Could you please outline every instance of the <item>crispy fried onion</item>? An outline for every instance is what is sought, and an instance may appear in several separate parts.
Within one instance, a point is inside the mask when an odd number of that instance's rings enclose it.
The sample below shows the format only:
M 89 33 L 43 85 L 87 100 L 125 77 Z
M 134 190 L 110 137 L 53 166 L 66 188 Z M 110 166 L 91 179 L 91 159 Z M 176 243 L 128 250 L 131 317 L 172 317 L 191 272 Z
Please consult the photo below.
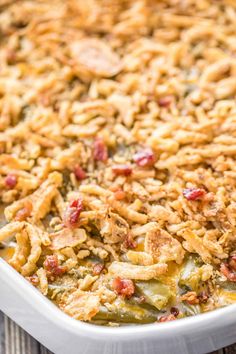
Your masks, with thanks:
M 85 242 L 87 238 L 86 232 L 84 229 L 78 228 L 80 229 L 74 229 L 74 230 L 67 228 L 65 228 L 57 232 L 50 234 L 51 242 L 52 240 L 51 247 L 49 247 L 53 250 L 59 250 L 66 247 L 74 247 Z
M 71 294 L 67 297 L 66 303 L 63 307 L 63 310 L 70 316 L 78 320 L 86 321 L 90 321 L 97 313 L 99 311 L 100 301 L 99 296 L 94 293 L 86 292 L 80 290 L 76 290 Z
M 193 250 L 194 251 L 199 254 L 202 259 L 205 263 L 209 263 L 211 261 L 212 257 L 210 253 L 206 248 L 203 243 L 203 240 L 198 236 L 193 231 L 189 229 L 185 229 L 182 233 L 181 231 L 181 235 L 187 242 Z
M 0 242 L 5 241 L 15 236 L 15 234 L 21 231 L 24 227 L 25 223 L 23 222 L 14 222 L 9 224 L 8 224 L 4 226 L 4 227 L 0 229 Z
M 136 222 L 140 224 L 144 224 L 147 222 L 148 218 L 148 216 L 144 214 L 131 209 L 129 205 L 120 202 L 113 199 L 115 198 L 111 197 L 107 199 L 109 200 L 108 201 L 109 205 L 114 209 L 123 217 L 129 221 Z
M 142 265 L 146 266 L 151 265 L 155 262 L 153 262 L 153 258 L 149 253 L 145 252 L 138 252 L 130 250 L 126 253 L 126 256 L 131 263 L 138 265 Z
M 107 45 L 102 40 L 86 38 L 71 44 L 71 53 L 75 60 L 78 65 L 82 67 L 84 71 L 88 71 L 88 73 L 98 76 L 105 77 L 109 77 L 113 76 L 117 74 L 122 70 L 121 61 L 118 55 Z
M 42 251 L 41 246 L 42 242 L 40 237 L 38 228 L 27 223 L 26 226 L 26 230 L 30 244 L 30 253 L 28 257 L 27 261 L 25 264 L 21 269 L 21 273 L 23 276 L 27 276 L 31 275 L 34 271 L 36 267 L 36 264 L 40 256 Z
M 147 232 L 145 239 L 145 252 L 149 253 L 153 258 L 155 262 L 159 261 L 160 262 L 175 261 L 179 264 L 181 264 L 184 258 L 185 252 L 181 245 L 179 241 L 173 237 L 166 231 L 159 228 L 157 223 L 151 230 Z
M 208 230 L 205 234 L 203 238 L 203 244 L 209 251 L 212 255 L 220 259 L 224 259 L 228 257 L 228 256 L 224 251 L 217 239 L 217 230 Z
M 100 233 L 106 243 L 110 243 L 111 244 L 121 242 L 124 240 L 128 233 L 129 229 L 129 224 L 122 217 L 115 213 L 111 212 L 109 212 L 105 219 L 101 219 L 100 222 L 100 226 L 101 228 Z
M 22 229 L 21 232 L 20 232 L 15 235 L 17 245 L 16 243 L 16 246 L 15 251 L 12 257 L 9 261 L 9 264 L 12 265 L 19 273 L 21 270 L 21 268 L 27 261 L 28 256 L 29 252 L 28 235 L 25 229 Z
M 41 254 L 41 248 L 42 242 L 41 238 L 42 234 L 41 230 L 37 227 L 25 222 L 14 222 L 3 227 L 0 231 L 0 240 L 7 239 L 11 237 L 16 236 L 16 240 L 17 244 L 15 252 L 9 263 L 24 276 L 27 276 L 32 274 L 36 267 L 36 264 Z
M 45 217 L 45 215 L 49 212 L 51 207 L 51 203 L 54 197 L 57 196 L 58 187 L 62 184 L 62 178 L 61 174 L 57 172 L 52 172 L 48 177 L 34 193 L 27 197 L 15 202 L 11 205 L 5 208 L 5 215 L 7 220 L 9 221 L 13 220 L 17 212 L 24 207 L 26 201 L 31 202 L 33 207 L 31 214 L 34 221 L 37 221 Z
M 41 267 L 41 268 L 38 269 L 36 273 L 39 279 L 39 288 L 41 292 L 43 295 L 47 295 L 48 291 L 48 283 L 47 274 L 45 269 Z
M 119 262 L 115 261 L 109 266 L 108 271 L 110 274 L 114 275 L 114 274 L 118 275 L 122 278 L 132 279 L 137 280 L 149 280 L 155 278 L 163 274 L 167 271 L 167 266 L 165 263 L 161 263 L 147 266 L 143 266 L 135 265 L 124 262 Z

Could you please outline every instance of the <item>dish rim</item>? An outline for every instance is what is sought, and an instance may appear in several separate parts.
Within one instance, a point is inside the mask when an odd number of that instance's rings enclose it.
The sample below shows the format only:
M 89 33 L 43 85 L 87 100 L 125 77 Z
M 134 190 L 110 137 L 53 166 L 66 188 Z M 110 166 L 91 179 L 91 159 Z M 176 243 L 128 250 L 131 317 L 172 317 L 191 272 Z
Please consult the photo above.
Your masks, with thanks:
M 52 322 L 58 327 L 65 327 L 72 334 L 95 339 L 99 341 L 105 340 L 108 342 L 132 340 L 137 339 L 137 335 L 147 339 L 152 338 L 156 336 L 167 337 L 175 335 L 186 335 L 196 333 L 207 327 L 216 328 L 236 323 L 236 304 L 232 304 L 209 312 L 169 322 L 162 323 L 158 325 L 154 323 L 141 325 L 134 325 L 119 327 L 113 327 L 101 326 L 83 322 L 72 318 L 67 315 L 48 299 L 44 296 L 36 289 L 4 260 L 0 258 L 1 277 L 4 279 L 7 273 L 7 281 L 14 292 L 25 298 L 26 303 L 28 302 L 36 311 L 41 313 L 48 321 Z

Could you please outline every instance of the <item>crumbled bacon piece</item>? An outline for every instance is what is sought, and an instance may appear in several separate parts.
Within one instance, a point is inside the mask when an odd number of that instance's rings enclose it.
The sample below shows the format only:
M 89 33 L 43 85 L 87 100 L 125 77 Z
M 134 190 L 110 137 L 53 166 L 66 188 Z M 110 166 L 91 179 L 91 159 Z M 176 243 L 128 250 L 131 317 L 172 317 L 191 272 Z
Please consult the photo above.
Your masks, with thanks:
M 104 268 L 104 264 L 102 263 L 96 263 L 93 267 L 93 273 L 94 275 L 98 275 L 102 272 Z
M 43 265 L 46 270 L 53 275 L 57 276 L 61 276 L 62 275 L 66 272 L 66 268 L 62 266 L 59 265 L 58 258 L 56 255 L 48 255 L 50 256 L 46 256 L 46 260 L 44 261 Z
M 161 97 L 158 101 L 159 106 L 161 107 L 168 108 L 171 104 L 173 101 L 173 96 L 171 95 L 166 95 L 168 96 Z
M 64 222 L 66 227 L 71 228 L 76 227 L 78 223 L 80 214 L 83 208 L 83 206 L 82 199 L 78 198 L 78 199 L 73 200 L 69 205 L 66 210 L 64 218 Z
M 120 176 L 130 176 L 132 172 L 132 170 L 131 166 L 127 165 L 116 165 L 112 167 L 112 170 L 115 175 Z
M 235 272 L 236 270 L 236 255 L 232 256 L 231 256 L 228 263 L 229 263 L 230 268 L 234 270 Z
M 17 176 L 13 174 L 8 174 L 5 179 L 5 184 L 8 188 L 12 189 L 16 186 L 17 182 Z
M 126 198 L 126 194 L 125 192 L 121 190 L 116 190 L 118 191 L 114 192 L 114 196 L 116 200 L 124 200 Z
M 106 162 L 108 158 L 108 151 L 107 147 L 104 142 L 101 138 L 96 138 L 94 142 L 93 149 L 93 156 L 96 161 L 99 161 Z
M 39 284 L 39 279 L 37 275 L 35 274 L 26 278 L 28 279 L 26 280 L 29 280 L 31 284 L 35 286 Z
M 203 291 L 199 293 L 197 297 L 199 299 L 199 303 L 206 303 L 208 301 L 209 297 L 209 296 L 206 291 Z
M 200 188 L 188 188 L 183 190 L 183 194 L 186 199 L 190 201 L 193 201 L 201 199 L 205 196 L 206 192 L 204 189 Z
M 124 240 L 124 247 L 127 249 L 135 249 L 137 246 L 137 242 L 135 241 L 130 233 L 129 232 L 127 236 Z
M 78 181 L 82 180 L 86 178 L 86 173 L 80 166 L 76 166 L 74 170 L 74 174 L 76 178 Z
M 175 307 L 171 307 L 170 312 L 170 313 L 176 317 L 179 315 L 179 309 Z
M 167 322 L 171 321 L 176 320 L 176 317 L 172 314 L 168 314 L 170 315 L 164 315 L 159 318 L 159 322 Z
M 136 164 L 141 167 L 149 167 L 154 165 L 155 163 L 155 157 L 153 151 L 150 149 L 146 149 L 141 151 L 140 151 L 135 154 L 134 153 L 133 159 Z
M 199 300 L 195 291 L 190 291 L 185 294 L 181 296 L 181 300 L 186 302 L 191 305 L 194 305 L 199 303 Z
M 109 190 L 113 192 L 114 192 L 114 198 L 117 200 L 122 200 L 126 198 L 126 193 L 120 188 L 122 187 L 116 186 L 112 186 L 108 188 L 110 189 Z
M 6 53 L 6 60 L 9 65 L 11 65 L 15 64 L 15 63 L 17 59 L 17 55 L 16 51 L 12 49 L 8 49 Z
M 26 201 L 23 208 L 19 210 L 18 211 L 15 216 L 15 220 L 18 221 L 23 221 L 27 219 L 31 214 L 33 207 L 31 202 L 30 201 Z
M 236 272 L 233 271 L 235 270 L 230 269 L 229 265 L 225 263 L 222 263 L 220 267 L 220 271 L 228 280 L 232 282 L 236 282 Z
M 119 277 L 118 277 L 113 280 L 112 286 L 115 292 L 125 298 L 130 298 L 134 293 L 135 289 L 133 281 L 129 279 L 122 279 Z

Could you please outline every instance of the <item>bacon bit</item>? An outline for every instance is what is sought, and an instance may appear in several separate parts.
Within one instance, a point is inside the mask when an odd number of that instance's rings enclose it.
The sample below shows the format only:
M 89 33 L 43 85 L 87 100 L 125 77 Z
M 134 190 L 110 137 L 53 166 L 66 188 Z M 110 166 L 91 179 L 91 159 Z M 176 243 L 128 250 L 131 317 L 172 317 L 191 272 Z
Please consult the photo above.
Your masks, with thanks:
M 158 101 L 159 106 L 161 107 L 168 108 L 171 104 L 173 101 L 173 97 L 172 95 L 168 95 L 168 96 L 161 97 Z
M 83 209 L 83 206 L 82 199 L 78 198 L 78 199 L 72 201 L 67 208 L 65 214 L 64 218 L 64 222 L 66 227 L 71 228 L 76 227 L 78 223 L 80 214 Z
M 16 186 L 17 182 L 17 176 L 13 174 L 8 174 L 5 179 L 5 184 L 8 188 L 12 189 Z
M 112 286 L 114 290 L 117 294 L 123 296 L 121 297 L 127 298 L 129 299 L 134 293 L 135 289 L 133 281 L 129 279 L 122 279 L 119 277 L 118 277 L 113 280 Z
M 100 263 L 98 263 L 94 265 L 93 268 L 93 275 L 98 275 L 102 273 L 100 272 L 102 272 L 104 268 L 104 264 Z
M 236 270 L 236 255 L 232 256 L 231 256 L 228 263 L 229 263 L 230 268 L 232 268 L 235 272 Z
M 209 297 L 209 296 L 206 291 L 203 291 L 199 293 L 197 297 L 199 300 L 200 305 L 202 303 L 206 303 L 208 301 Z
M 115 185 L 117 186 L 110 186 L 109 189 L 110 191 L 114 192 L 114 198 L 117 200 L 122 200 L 126 198 L 126 193 L 120 188 L 122 187 Z
M 171 307 L 170 312 L 170 313 L 176 317 L 179 315 L 179 309 L 175 307 Z
M 131 166 L 125 165 L 116 165 L 112 167 L 112 170 L 115 175 L 120 176 L 130 176 L 132 172 L 132 170 Z
M 155 157 L 153 151 L 150 149 L 145 149 L 147 150 L 140 151 L 135 154 L 134 153 L 133 159 L 136 164 L 141 167 L 149 167 L 154 165 L 155 163 Z
M 74 172 L 75 176 L 78 181 L 85 179 L 87 176 L 86 177 L 86 173 L 80 166 L 76 166 L 74 170 Z
M 104 142 L 101 138 L 96 138 L 94 142 L 93 151 L 93 156 L 96 161 L 99 161 L 106 162 L 108 158 L 108 152 L 107 147 Z
M 124 200 L 126 197 L 126 193 L 124 191 L 120 190 L 119 190 L 115 192 L 114 193 L 114 198 L 119 201 L 120 200 Z
M 188 188 L 183 190 L 183 194 L 184 196 L 187 200 L 192 201 L 198 200 L 205 196 L 206 192 L 204 189 L 198 188 Z
M 181 296 L 181 300 L 186 302 L 191 305 L 194 305 L 199 303 L 199 300 L 197 296 L 196 292 L 192 291 L 190 291 L 185 294 Z
M 24 204 L 24 207 L 17 212 L 15 216 L 15 221 L 23 221 L 27 219 L 31 214 L 33 207 L 31 202 L 30 201 L 26 201 Z
M 16 51 L 15 51 L 12 49 L 8 49 L 6 53 L 6 60 L 9 65 L 15 64 L 17 58 Z
M 220 271 L 228 280 L 232 282 L 236 282 L 236 272 L 235 272 L 230 269 L 228 264 L 224 263 L 222 263 L 220 267 Z
M 66 268 L 62 266 L 59 265 L 58 258 L 56 255 L 48 255 L 50 256 L 46 256 L 46 260 L 44 261 L 43 265 L 46 270 L 53 275 L 57 276 L 61 276 L 62 275 L 66 272 Z
M 135 249 L 137 246 L 137 242 L 134 240 L 133 239 L 131 234 L 129 232 L 128 234 L 124 241 L 124 245 L 125 249 Z
M 37 275 L 35 273 L 34 275 L 27 277 L 27 280 L 31 282 L 31 284 L 35 286 L 39 284 L 39 279 Z
M 176 320 L 176 317 L 172 314 L 168 314 L 170 315 L 165 315 L 160 317 L 159 320 L 159 322 L 167 322 Z

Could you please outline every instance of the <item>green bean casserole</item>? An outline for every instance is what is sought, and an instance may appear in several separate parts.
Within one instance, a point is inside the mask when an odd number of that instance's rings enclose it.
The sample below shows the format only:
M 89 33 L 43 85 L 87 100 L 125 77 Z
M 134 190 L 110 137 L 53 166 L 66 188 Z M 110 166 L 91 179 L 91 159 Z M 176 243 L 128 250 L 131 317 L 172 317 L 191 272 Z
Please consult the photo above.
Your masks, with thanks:
M 236 36 L 236 0 L 227 0 L 0 0 L 0 189 L 1 207 L 0 256 L 65 313 L 76 319 L 96 324 L 113 326 L 165 322 L 213 310 L 236 302 Z

